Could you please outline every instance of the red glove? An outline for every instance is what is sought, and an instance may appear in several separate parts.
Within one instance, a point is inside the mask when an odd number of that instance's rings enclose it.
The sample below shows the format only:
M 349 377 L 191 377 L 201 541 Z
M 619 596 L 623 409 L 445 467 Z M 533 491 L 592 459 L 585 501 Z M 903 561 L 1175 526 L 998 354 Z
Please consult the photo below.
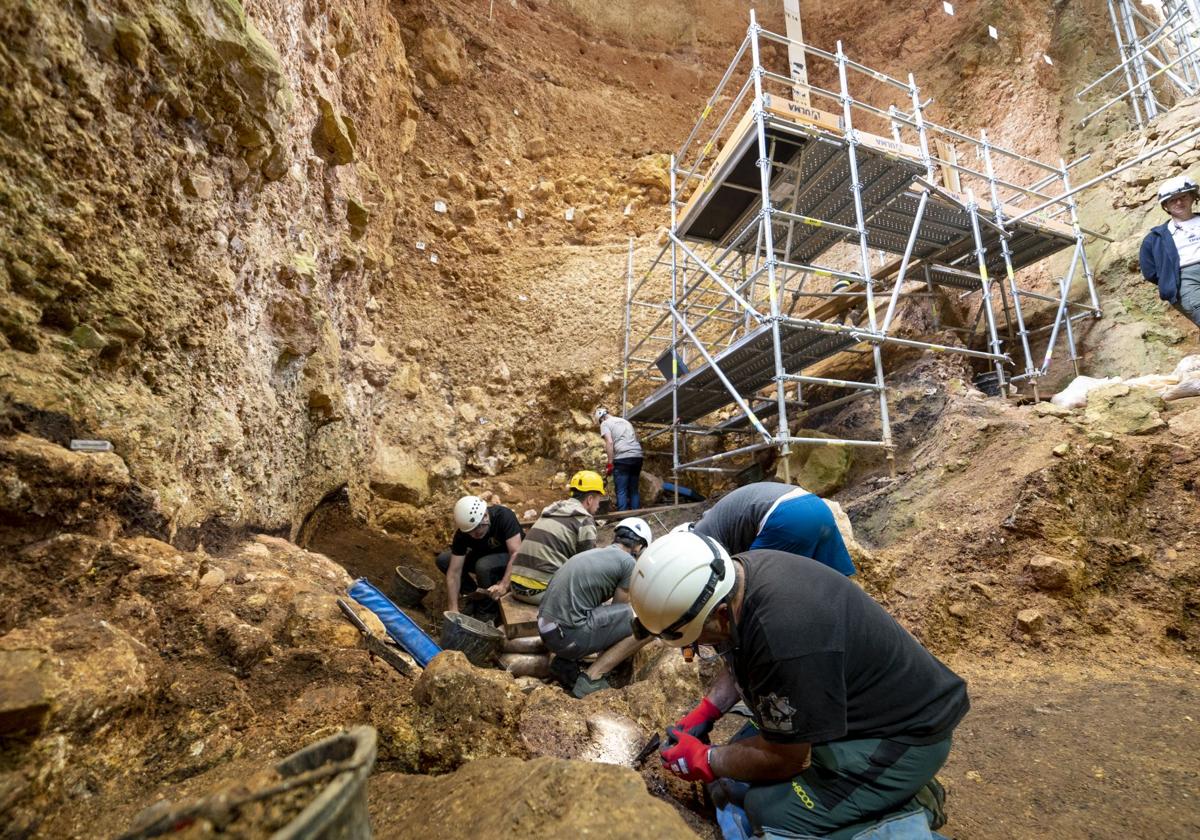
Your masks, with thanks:
M 697 706 L 676 722 L 675 727 L 689 733 L 694 736 L 702 738 L 708 735 L 716 721 L 724 714 L 708 697 L 704 697 Z
M 614 466 L 613 462 L 608 462 L 605 469 L 605 473 L 607 476 L 611 476 L 613 472 L 613 468 Z
M 667 729 L 668 739 L 668 746 L 661 751 L 660 756 L 663 766 L 679 777 L 687 781 L 697 781 L 712 782 L 715 778 L 709 763 L 709 752 L 712 748 L 695 737 L 676 727 L 671 727 Z

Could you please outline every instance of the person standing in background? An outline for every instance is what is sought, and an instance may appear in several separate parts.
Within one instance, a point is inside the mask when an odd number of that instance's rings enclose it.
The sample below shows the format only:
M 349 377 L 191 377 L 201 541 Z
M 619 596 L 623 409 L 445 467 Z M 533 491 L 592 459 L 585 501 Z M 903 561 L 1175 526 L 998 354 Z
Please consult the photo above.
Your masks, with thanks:
M 643 451 L 634 429 L 628 421 L 618 416 L 612 415 L 604 408 L 597 408 L 594 415 L 604 442 L 607 457 L 606 474 L 613 477 L 616 489 L 616 510 L 631 510 L 640 508 L 639 480 L 643 462 Z

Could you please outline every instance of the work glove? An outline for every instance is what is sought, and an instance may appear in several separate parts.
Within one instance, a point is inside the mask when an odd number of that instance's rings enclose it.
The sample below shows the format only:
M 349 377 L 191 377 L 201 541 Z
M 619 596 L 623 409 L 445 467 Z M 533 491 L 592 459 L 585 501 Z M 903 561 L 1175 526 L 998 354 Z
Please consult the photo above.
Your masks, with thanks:
M 674 724 L 674 728 L 686 732 L 699 739 L 706 739 L 716 722 L 724 714 L 708 697 L 704 697 L 699 704 Z
M 605 476 L 611 476 L 613 472 L 613 468 L 614 466 L 613 462 L 608 462 L 605 468 Z
M 673 726 L 667 729 L 668 740 L 660 755 L 663 766 L 682 779 L 688 781 L 697 781 L 712 782 L 715 778 L 709 763 L 709 753 L 712 748 L 687 732 Z

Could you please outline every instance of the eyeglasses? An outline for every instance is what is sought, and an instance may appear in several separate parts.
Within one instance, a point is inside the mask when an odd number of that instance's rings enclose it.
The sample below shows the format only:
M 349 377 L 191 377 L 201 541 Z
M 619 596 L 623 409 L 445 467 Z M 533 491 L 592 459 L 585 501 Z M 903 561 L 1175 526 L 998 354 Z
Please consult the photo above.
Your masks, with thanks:
M 634 636 L 639 640 L 654 636 L 665 641 L 679 641 L 683 636 L 681 630 L 698 616 L 713 594 L 718 584 L 724 579 L 725 565 L 716 542 L 709 537 L 692 531 L 701 538 L 709 548 L 713 555 L 709 565 L 710 571 L 709 579 L 693 603 L 681 617 L 658 633 L 654 633 L 644 626 L 636 616 L 632 619 Z

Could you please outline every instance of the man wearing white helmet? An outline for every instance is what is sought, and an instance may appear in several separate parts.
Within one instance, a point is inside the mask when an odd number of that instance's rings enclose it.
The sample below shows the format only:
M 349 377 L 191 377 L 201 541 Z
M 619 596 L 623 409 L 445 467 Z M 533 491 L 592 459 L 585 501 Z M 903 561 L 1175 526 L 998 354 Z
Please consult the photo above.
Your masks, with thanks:
M 523 531 L 514 512 L 501 505 L 489 506 L 478 496 L 464 496 L 455 504 L 453 516 L 456 529 L 450 549 L 441 553 L 436 560 L 437 567 L 446 574 L 447 610 L 461 612 L 460 595 L 484 588 L 492 601 L 497 601 L 509 591 L 513 562 L 522 543 Z M 498 615 L 498 608 L 494 607 L 486 613 Z
M 640 508 L 639 482 L 643 461 L 643 451 L 635 431 L 630 423 L 623 418 L 611 414 L 604 408 L 597 408 L 594 414 L 605 448 L 607 457 L 606 474 L 613 476 L 616 493 L 616 510 L 634 510 Z
M 604 677 L 615 667 L 647 643 L 648 639 L 637 640 L 632 637 L 633 609 L 628 603 L 630 580 L 636 559 L 652 540 L 652 530 L 644 520 L 632 516 L 616 523 L 612 545 L 575 554 L 554 575 L 540 601 L 538 625 L 541 638 L 557 660 L 574 665 L 567 669 L 555 668 L 559 674 L 567 670 L 578 675 L 568 680 L 577 698 L 610 686 Z M 577 661 L 593 653 L 602 653 L 584 672 L 578 673 Z
M 1151 229 L 1142 242 L 1139 254 L 1139 265 L 1145 279 L 1157 285 L 1160 297 L 1173 305 L 1194 323 L 1200 326 L 1200 216 L 1194 215 L 1193 206 L 1200 194 L 1197 184 L 1190 176 L 1177 176 L 1166 181 L 1161 185 L 1158 194 L 1160 206 L 1171 216 L 1166 222 Z
M 846 577 L 813 560 L 770 550 L 753 550 L 731 557 L 714 539 L 694 532 L 680 532 L 661 537 L 638 558 L 630 585 L 636 636 L 655 635 L 674 645 L 706 644 L 716 647 L 726 665 L 700 704 L 670 728 L 661 756 L 665 767 L 686 780 L 736 780 L 721 787 L 739 796 L 755 831 L 786 836 L 850 836 L 889 815 L 925 813 L 936 829 L 944 793 L 933 776 L 947 759 L 953 730 L 970 708 L 965 683 L 919 644 L 883 608 Z M 752 711 L 753 723 L 728 745 L 710 746 L 706 737 L 714 724 L 740 697 Z

